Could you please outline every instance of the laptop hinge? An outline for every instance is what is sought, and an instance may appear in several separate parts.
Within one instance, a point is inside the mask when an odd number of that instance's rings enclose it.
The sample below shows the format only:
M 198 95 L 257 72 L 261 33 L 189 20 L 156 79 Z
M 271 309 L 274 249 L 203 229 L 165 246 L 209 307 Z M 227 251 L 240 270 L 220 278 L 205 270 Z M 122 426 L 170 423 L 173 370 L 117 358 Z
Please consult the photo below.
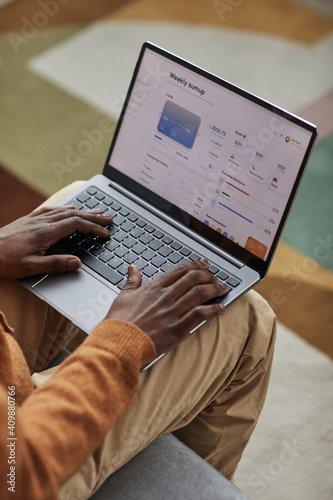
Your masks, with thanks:
M 109 185 L 109 186 L 129 198 L 136 203 L 142 207 L 163 220 L 172 226 L 196 241 L 203 246 L 215 253 L 229 262 L 233 265 L 240 269 L 244 267 L 244 263 L 238 259 L 234 257 L 222 249 L 219 248 L 171 217 L 165 214 L 154 207 L 126 189 L 115 182 L 113 180 Z

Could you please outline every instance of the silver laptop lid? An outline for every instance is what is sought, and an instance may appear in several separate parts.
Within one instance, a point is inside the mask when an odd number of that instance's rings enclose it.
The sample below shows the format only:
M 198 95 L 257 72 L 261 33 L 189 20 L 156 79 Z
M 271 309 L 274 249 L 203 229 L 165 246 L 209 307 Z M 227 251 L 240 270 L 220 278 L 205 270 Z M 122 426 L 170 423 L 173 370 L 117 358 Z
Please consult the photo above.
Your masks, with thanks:
M 143 45 L 134 73 L 103 173 L 130 192 L 140 197 L 210 242 L 241 260 L 264 276 L 271 260 L 317 133 L 315 126 L 148 42 Z

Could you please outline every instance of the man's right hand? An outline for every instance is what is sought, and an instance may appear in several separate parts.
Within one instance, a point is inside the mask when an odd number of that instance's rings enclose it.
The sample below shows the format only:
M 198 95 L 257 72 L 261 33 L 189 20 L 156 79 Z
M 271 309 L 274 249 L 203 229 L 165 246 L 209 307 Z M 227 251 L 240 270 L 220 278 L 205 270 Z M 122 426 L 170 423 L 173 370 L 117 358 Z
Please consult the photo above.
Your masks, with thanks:
M 226 307 L 219 303 L 207 305 L 202 304 L 215 297 L 227 294 L 227 285 L 221 284 L 208 270 L 209 264 L 206 260 L 202 260 L 179 265 L 141 287 L 141 273 L 135 265 L 129 266 L 128 280 L 122 291 L 112 305 L 110 310 L 106 317 L 128 321 L 140 327 L 153 341 L 158 355 L 168 351 L 177 345 L 188 336 L 192 329 L 202 322 L 224 313 Z

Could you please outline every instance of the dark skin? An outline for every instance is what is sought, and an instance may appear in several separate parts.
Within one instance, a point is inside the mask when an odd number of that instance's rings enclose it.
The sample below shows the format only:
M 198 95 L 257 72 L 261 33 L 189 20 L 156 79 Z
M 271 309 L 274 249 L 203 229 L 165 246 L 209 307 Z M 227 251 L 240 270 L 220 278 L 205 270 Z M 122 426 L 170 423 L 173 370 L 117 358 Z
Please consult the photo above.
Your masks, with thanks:
M 209 265 L 206 259 L 179 265 L 145 285 L 141 287 L 141 273 L 135 265 L 129 267 L 127 283 L 112 305 L 106 317 L 132 322 L 144 331 L 153 341 L 158 355 L 171 349 L 187 337 L 192 329 L 203 321 L 208 320 L 224 313 L 225 308 L 222 304 L 201 305 L 208 300 L 226 294 L 227 290 L 226 286 L 218 282 L 215 276 L 207 271 Z M 80 259 L 72 255 L 45 255 L 48 248 L 59 240 L 76 232 L 90 233 L 103 238 L 108 237 L 111 233 L 104 227 L 112 223 L 112 217 L 104 215 L 99 210 L 85 211 L 77 211 L 72 205 L 67 207 L 41 208 L 0 229 L 0 279 L 17 279 L 41 273 L 51 273 L 78 270 L 81 265 Z

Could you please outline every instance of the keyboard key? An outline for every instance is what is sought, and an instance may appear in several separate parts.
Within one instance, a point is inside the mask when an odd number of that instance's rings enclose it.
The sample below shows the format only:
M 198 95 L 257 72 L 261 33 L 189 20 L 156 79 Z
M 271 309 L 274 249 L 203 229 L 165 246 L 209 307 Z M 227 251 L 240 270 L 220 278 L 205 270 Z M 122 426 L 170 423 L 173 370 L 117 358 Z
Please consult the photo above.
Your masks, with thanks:
M 145 226 L 145 231 L 149 233 L 153 233 L 155 231 L 155 227 L 150 224 L 149 224 Z
M 149 248 L 153 249 L 151 250 L 155 250 L 157 251 L 161 246 L 162 248 L 163 244 L 160 240 L 154 240 L 152 241 L 148 244 Z
M 111 208 L 113 207 L 109 207 L 108 214 L 112 216 L 113 217 L 114 217 L 119 213 L 117 212 L 116 211 Z
M 161 267 L 166 261 L 167 260 L 163 257 L 158 255 L 151 260 L 151 264 L 152 264 L 157 267 Z M 144 257 L 144 254 L 143 255 Z
M 154 251 L 150 249 L 146 249 L 141 255 L 141 257 L 142 257 L 148 261 L 150 261 L 157 255 Z
M 91 198 L 91 196 L 88 192 L 84 192 L 84 193 L 79 194 L 76 198 L 79 202 L 84 203 Z
M 108 206 L 112 205 L 113 202 L 111 198 L 107 197 L 105 197 L 103 201 L 104 204 Z
M 212 264 L 210 264 L 208 271 L 215 275 L 216 274 L 219 272 L 219 268 L 216 266 Z
M 118 248 L 114 250 L 114 255 L 115 255 L 120 258 L 122 258 L 128 253 L 128 249 L 121 246 L 119 247 Z
M 135 262 L 134 261 L 138 259 L 138 255 L 131 252 L 127 254 L 126 254 L 123 259 L 127 264 L 131 264 Z
M 171 247 L 172 248 L 177 251 L 181 249 L 182 247 L 183 246 L 179 243 L 175 241 L 170 245 Z
M 159 239 L 163 237 L 162 236 L 165 234 L 160 230 L 155 230 L 154 234 L 153 232 L 154 237 Z
M 100 202 L 94 198 L 93 198 L 89 199 L 89 200 L 85 202 L 85 206 L 90 209 L 91 209 L 95 208 L 98 204 Z
M 119 203 L 115 202 L 112 204 L 112 208 L 113 210 L 118 212 L 122 207 Z
M 115 216 L 114 216 L 112 221 L 114 225 L 118 226 L 118 227 L 124 223 L 125 223 L 126 220 L 127 219 L 119 214 L 119 213 Z
M 166 257 L 172 253 L 173 251 L 170 247 L 166 246 L 163 247 L 158 250 L 158 253 L 164 257 Z
M 119 243 L 117 241 L 113 240 L 110 241 L 104 245 L 104 248 L 109 249 L 107 250 L 112 251 L 119 246 Z
M 86 192 L 92 196 L 96 194 L 97 193 L 97 189 L 94 187 L 92 186 L 88 188 Z
M 140 219 L 136 221 L 136 225 L 140 227 L 141 228 L 145 227 L 148 224 L 142 219 Z
M 141 286 L 144 286 L 145 284 L 150 282 L 150 278 L 146 277 L 148 276 L 143 275 L 142 277 L 142 281 Z
M 106 250 L 104 252 L 99 255 L 99 259 L 103 262 L 105 263 L 112 258 L 112 253 Z
M 128 236 L 127 233 L 126 233 L 122 231 L 118 231 L 113 237 L 116 241 L 121 242 Z
M 121 229 L 127 232 L 131 231 L 135 226 L 134 224 L 129 221 L 127 221 L 123 223 Z
M 100 201 L 104 200 L 105 196 L 103 193 L 99 192 L 98 193 L 94 195 L 96 199 Z
M 95 237 L 94 240 L 95 244 L 98 244 L 104 246 L 104 244 L 108 242 L 110 239 L 111 238 L 107 238 Z
M 218 277 L 221 281 L 225 281 L 229 276 L 227 273 L 221 270 L 217 275 L 217 279 Z
M 80 258 L 83 263 L 95 271 L 111 283 L 117 285 L 123 278 L 123 276 L 119 274 L 113 269 L 107 266 L 102 262 L 98 259 L 86 252 L 81 248 L 76 255 Z
M 174 240 L 170 237 L 166 235 L 167 236 L 164 236 L 162 240 L 163 242 L 164 243 L 168 245 L 170 245 L 173 241 Z
M 160 269 L 160 270 L 164 272 L 168 271 L 168 270 L 173 268 L 174 266 L 171 262 L 167 262 L 161 266 Z
M 108 266 L 113 267 L 111 268 L 115 269 L 121 265 L 123 264 L 123 260 L 119 258 L 116 256 L 115 256 L 110 260 L 108 262 Z
M 80 202 L 75 199 L 73 200 L 72 200 L 67 204 L 70 205 L 74 205 L 77 210 L 80 210 L 84 208 L 84 207 L 81 202 Z
M 127 247 L 128 248 L 132 248 L 137 242 L 137 240 L 136 239 L 131 237 L 130 235 L 128 238 L 127 236 L 127 238 L 123 240 L 123 245 Z
M 127 218 L 132 222 L 136 222 L 138 220 L 138 216 L 135 214 L 134 213 L 130 213 Z
M 79 245 L 86 250 L 88 250 L 93 246 L 94 242 L 89 238 L 86 239 Z
M 148 262 L 146 260 L 139 258 L 139 259 L 134 262 L 134 263 L 140 270 L 140 271 L 148 265 Z
M 108 206 L 104 204 L 104 202 L 99 205 L 101 205 L 101 209 L 103 213 L 104 214 L 109 215 L 111 214 Z
M 141 243 L 135 243 L 137 244 L 132 247 L 132 251 L 140 255 L 141 254 L 145 251 L 146 247 L 146 246 Z
M 128 216 L 130 212 L 127 208 L 124 207 L 118 212 L 125 217 L 127 217 Z
M 103 205 L 104 204 L 99 202 L 94 208 L 95 210 L 98 209 L 102 211 L 102 212 L 105 211 L 105 206 Z
M 151 265 L 149 265 L 143 269 L 143 274 L 149 277 L 152 277 L 158 270 L 155 266 Z
M 131 236 L 135 236 L 133 237 L 139 238 L 143 233 L 144 235 L 144 231 L 141 229 L 137 227 L 135 227 L 131 232 Z
M 146 246 L 152 239 L 153 241 L 153 237 L 152 235 L 148 233 L 145 233 L 141 235 L 138 239 L 140 242 L 145 244 Z
M 239 285 L 240 283 L 240 281 L 233 277 L 231 277 L 225 282 L 234 288 L 235 287 Z
M 127 275 L 128 271 L 128 265 L 127 263 L 123 263 L 120 267 L 117 268 L 117 272 L 123 275 L 123 276 Z
M 91 254 L 97 256 L 104 251 L 104 248 L 99 245 L 96 245 L 96 244 L 92 246 L 89 251 Z
M 174 252 L 174 253 L 169 256 L 168 255 L 168 260 L 175 264 L 182 260 L 183 256 L 179 253 L 178 252 Z
M 189 248 L 183 247 L 180 251 L 181 254 L 185 256 L 189 256 L 191 254 L 191 250 L 187 249 Z
M 189 258 L 191 261 L 198 260 L 201 258 L 198 254 L 194 253 L 191 253 L 189 256 Z

